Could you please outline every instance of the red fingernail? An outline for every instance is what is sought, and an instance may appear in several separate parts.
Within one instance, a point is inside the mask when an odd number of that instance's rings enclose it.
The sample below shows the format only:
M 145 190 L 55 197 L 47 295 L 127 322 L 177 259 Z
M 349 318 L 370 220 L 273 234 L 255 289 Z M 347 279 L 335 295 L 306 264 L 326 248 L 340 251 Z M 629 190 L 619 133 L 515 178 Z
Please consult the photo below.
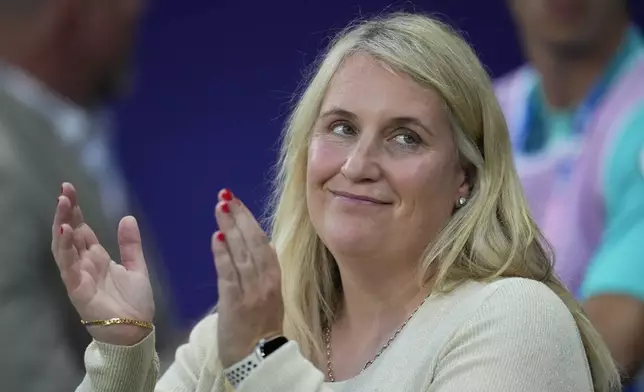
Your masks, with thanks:
M 230 209 L 228 203 L 225 202 L 221 204 L 221 210 L 225 213 L 229 213 L 230 211 Z
M 63 234 L 64 230 L 63 226 L 61 226 L 60 229 L 60 234 Z
M 219 242 L 224 242 L 225 240 L 225 235 L 221 232 L 217 232 L 216 236 L 217 240 L 221 241 Z
M 233 195 L 231 191 L 227 189 L 224 189 L 222 193 L 222 198 L 227 201 L 232 201 L 233 199 Z

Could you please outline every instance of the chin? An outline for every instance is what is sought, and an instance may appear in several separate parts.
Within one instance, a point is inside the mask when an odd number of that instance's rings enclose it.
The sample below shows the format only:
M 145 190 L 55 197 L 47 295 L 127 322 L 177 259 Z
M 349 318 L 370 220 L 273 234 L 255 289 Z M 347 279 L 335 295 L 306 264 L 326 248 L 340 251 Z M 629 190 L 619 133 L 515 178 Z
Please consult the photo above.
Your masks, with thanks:
M 556 29 L 551 31 L 547 40 L 551 48 L 562 55 L 575 56 L 583 55 L 594 50 L 596 41 L 594 38 L 587 33 L 579 31 L 576 29 Z
M 323 238 L 326 245 L 333 253 L 341 254 L 347 256 L 356 256 L 368 254 L 376 251 L 386 245 L 386 240 L 377 226 L 373 222 L 362 220 L 362 222 L 349 222 L 345 219 L 332 221 L 328 218 L 324 230 L 326 233 Z

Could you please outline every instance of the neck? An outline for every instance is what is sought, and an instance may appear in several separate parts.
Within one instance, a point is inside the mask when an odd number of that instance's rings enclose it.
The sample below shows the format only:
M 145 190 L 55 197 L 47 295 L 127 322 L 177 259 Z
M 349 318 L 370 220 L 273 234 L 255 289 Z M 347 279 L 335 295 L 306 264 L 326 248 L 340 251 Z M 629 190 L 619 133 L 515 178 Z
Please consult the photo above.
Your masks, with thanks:
M 375 260 L 371 257 L 367 262 L 339 260 L 338 264 L 342 281 L 343 297 L 337 322 L 344 328 L 353 331 L 381 330 L 388 332 L 393 328 L 397 328 L 422 302 L 429 292 L 430 288 L 421 286 L 418 278 L 417 263 L 409 263 L 408 268 L 401 268 L 400 258 L 393 260 Z
M 541 76 L 543 92 L 548 104 L 555 109 L 568 109 L 577 106 L 588 94 L 597 80 L 604 72 L 620 47 L 629 24 L 627 20 L 614 27 L 610 33 L 605 35 L 604 39 L 587 50 L 571 53 L 565 50 L 544 45 L 528 45 L 528 51 L 531 62 Z

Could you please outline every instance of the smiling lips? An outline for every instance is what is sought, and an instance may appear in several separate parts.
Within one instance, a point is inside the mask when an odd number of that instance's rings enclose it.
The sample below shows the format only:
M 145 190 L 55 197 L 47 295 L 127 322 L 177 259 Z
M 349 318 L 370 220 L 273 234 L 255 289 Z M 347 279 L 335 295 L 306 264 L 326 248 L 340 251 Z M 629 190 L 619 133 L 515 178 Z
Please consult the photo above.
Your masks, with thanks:
M 337 197 L 347 199 L 354 201 L 363 203 L 368 204 L 387 205 L 391 203 L 368 196 L 353 194 L 348 192 L 338 191 L 331 191 L 332 194 Z

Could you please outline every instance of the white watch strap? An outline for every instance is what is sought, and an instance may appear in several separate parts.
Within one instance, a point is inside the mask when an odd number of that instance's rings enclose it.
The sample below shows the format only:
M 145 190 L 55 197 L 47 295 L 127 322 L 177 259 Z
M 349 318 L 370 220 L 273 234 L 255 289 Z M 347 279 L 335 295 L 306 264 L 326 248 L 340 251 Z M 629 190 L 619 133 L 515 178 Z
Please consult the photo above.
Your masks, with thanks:
M 240 361 L 236 363 L 224 370 L 224 373 L 227 379 L 235 390 L 241 382 L 245 380 L 251 372 L 253 370 L 258 367 L 262 360 L 255 350 L 252 353 Z

